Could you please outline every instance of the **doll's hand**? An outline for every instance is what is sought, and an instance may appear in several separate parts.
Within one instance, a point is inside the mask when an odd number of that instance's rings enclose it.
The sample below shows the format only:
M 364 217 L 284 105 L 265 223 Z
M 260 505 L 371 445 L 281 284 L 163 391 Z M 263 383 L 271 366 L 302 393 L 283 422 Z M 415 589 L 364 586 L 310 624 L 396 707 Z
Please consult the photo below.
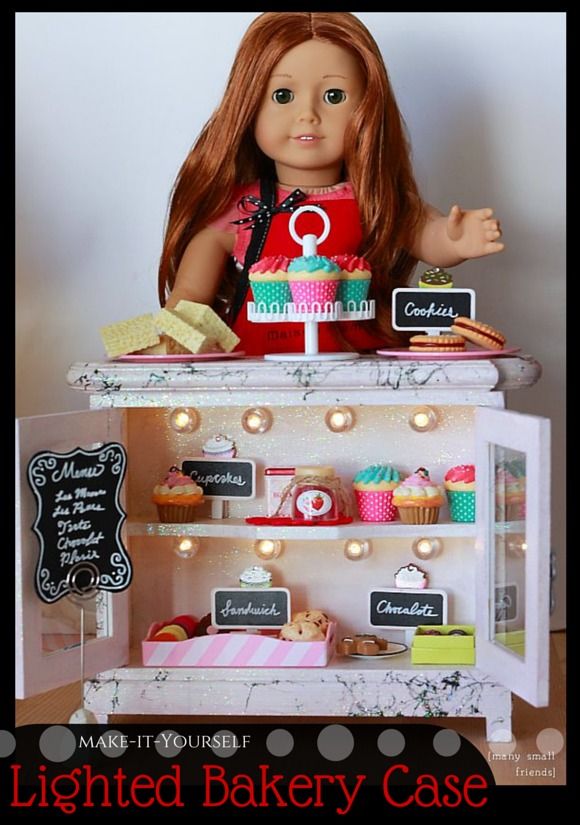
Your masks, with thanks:
M 500 252 L 504 249 L 504 244 L 497 241 L 502 235 L 499 221 L 492 217 L 494 211 L 489 208 L 474 210 L 462 210 L 458 205 L 454 205 L 449 212 L 446 229 L 448 238 L 453 242 L 457 254 L 465 259 L 475 258 Z

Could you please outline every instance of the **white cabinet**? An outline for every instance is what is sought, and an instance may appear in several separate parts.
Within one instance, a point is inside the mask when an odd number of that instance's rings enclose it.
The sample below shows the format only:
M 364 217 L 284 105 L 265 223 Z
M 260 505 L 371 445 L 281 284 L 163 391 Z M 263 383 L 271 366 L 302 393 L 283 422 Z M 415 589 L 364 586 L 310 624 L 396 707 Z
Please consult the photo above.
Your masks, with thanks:
M 104 598 L 96 613 L 104 617 L 86 648 L 85 705 L 102 720 L 112 713 L 277 716 L 422 716 L 469 715 L 486 717 L 489 738 L 509 737 L 512 691 L 538 705 L 547 703 L 549 504 L 547 493 L 549 423 L 543 420 L 505 411 L 503 390 L 533 384 L 540 374 L 539 365 L 530 357 L 464 362 L 398 362 L 369 357 L 353 362 L 279 364 L 260 360 L 181 365 L 75 364 L 69 372 L 69 384 L 88 393 L 92 411 L 19 421 L 21 503 L 18 514 L 21 554 L 17 584 L 17 654 L 19 695 L 29 695 L 79 677 L 79 646 L 49 652 L 42 638 L 51 621 L 31 585 L 39 545 L 29 529 L 34 517 L 33 499 L 24 477 L 28 459 L 40 449 L 61 450 L 111 441 L 123 442 L 128 452 L 124 537 L 135 571 L 129 591 Z M 144 668 L 140 659 L 140 643 L 150 623 L 180 613 L 207 614 L 211 587 L 236 585 L 240 569 L 258 561 L 252 547 L 257 538 L 281 539 L 285 552 L 271 564 L 275 585 L 291 589 L 294 609 L 323 608 L 337 620 L 339 635 L 367 630 L 367 596 L 370 586 L 392 586 L 395 569 L 414 560 L 427 570 L 432 587 L 448 591 L 450 623 L 477 624 L 476 666 L 412 666 L 409 654 L 370 662 L 335 657 L 325 668 Z M 334 528 L 258 527 L 247 524 L 244 517 L 266 513 L 263 471 L 266 466 L 331 463 L 347 485 L 357 470 L 380 461 L 410 472 L 420 465 L 429 467 L 433 480 L 441 481 L 446 469 L 460 463 L 477 463 L 477 524 L 453 524 L 445 507 L 436 525 L 370 524 L 358 521 Z M 239 456 L 257 462 L 259 479 L 255 501 L 230 503 L 230 519 L 213 520 L 209 510 L 191 525 L 159 525 L 150 497 L 152 488 L 170 465 L 199 452 L 203 440 L 222 431 L 236 440 Z M 525 463 L 525 515 L 511 522 L 496 513 L 496 472 L 500 451 Z M 241 428 L 241 414 L 249 406 L 269 406 L 274 422 L 269 432 L 252 436 Z M 170 430 L 169 411 L 182 406 L 198 408 L 201 428 L 187 436 Z M 339 404 L 352 408 L 356 424 L 348 433 L 331 433 L 323 423 L 326 409 Z M 429 433 L 416 433 L 408 425 L 409 414 L 419 405 L 429 405 L 437 411 L 438 427 Z M 438 537 L 444 549 L 437 558 L 420 564 L 411 552 L 412 542 L 418 537 Z M 344 541 L 360 537 L 372 541 L 373 554 L 359 563 L 344 558 Z M 181 536 L 198 536 L 202 548 L 193 559 L 181 559 L 174 551 Z M 387 631 L 389 638 L 402 641 L 399 631 Z

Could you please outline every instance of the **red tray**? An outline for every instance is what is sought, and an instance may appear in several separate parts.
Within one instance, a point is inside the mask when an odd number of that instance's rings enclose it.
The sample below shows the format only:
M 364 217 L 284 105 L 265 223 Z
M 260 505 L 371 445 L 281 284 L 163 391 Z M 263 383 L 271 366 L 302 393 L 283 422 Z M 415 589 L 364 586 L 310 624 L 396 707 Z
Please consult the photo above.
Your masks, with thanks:
M 261 526 L 314 526 L 321 527 L 342 525 L 352 523 L 353 517 L 340 517 L 334 520 L 324 521 L 319 521 L 296 519 L 289 517 L 269 517 L 257 516 L 255 517 L 248 517 L 245 519 L 246 523 Z

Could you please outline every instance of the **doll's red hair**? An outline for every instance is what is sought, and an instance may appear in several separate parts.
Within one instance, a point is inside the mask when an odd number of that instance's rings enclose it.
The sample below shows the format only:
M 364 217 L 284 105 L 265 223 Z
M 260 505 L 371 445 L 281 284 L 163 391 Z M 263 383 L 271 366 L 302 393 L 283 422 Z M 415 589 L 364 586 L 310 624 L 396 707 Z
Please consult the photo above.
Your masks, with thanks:
M 274 164 L 259 149 L 254 138 L 254 124 L 273 68 L 290 49 L 312 38 L 328 41 L 353 53 L 360 65 L 366 82 L 366 92 L 345 133 L 345 172 L 352 185 L 360 211 L 364 240 L 360 253 L 368 259 L 373 270 L 372 295 L 377 301 L 376 329 L 392 339 L 394 335 L 390 322 L 390 300 L 392 288 L 407 284 L 416 262 L 409 253 L 418 226 L 423 217 L 423 205 L 418 193 L 411 166 L 409 147 L 402 118 L 395 100 L 380 51 L 366 27 L 352 14 L 345 12 L 266 12 L 259 16 L 249 27 L 240 44 L 221 104 L 206 124 L 182 166 L 173 189 L 159 273 L 159 301 L 163 305 L 186 247 L 192 237 L 223 213 L 231 201 L 235 187 L 268 175 L 274 177 Z

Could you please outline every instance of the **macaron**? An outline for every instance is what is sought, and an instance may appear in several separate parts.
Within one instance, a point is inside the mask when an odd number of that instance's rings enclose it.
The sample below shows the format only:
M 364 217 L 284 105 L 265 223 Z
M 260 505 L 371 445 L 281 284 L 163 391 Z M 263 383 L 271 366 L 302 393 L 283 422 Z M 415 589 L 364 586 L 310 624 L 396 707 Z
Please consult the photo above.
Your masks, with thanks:
M 465 348 L 465 339 L 459 335 L 420 335 L 411 336 L 409 350 L 413 352 L 462 352 Z
M 504 346 L 506 342 L 506 337 L 499 331 L 487 324 L 465 317 L 459 316 L 455 320 L 451 327 L 452 332 L 483 348 L 501 350 Z
M 196 628 L 198 624 L 198 620 L 194 616 L 187 614 L 182 614 L 171 619 L 171 624 L 177 625 L 183 628 L 189 638 L 193 637 Z
M 156 641 L 183 641 L 187 639 L 186 631 L 180 625 L 172 624 L 165 625 L 154 635 L 153 640 Z

